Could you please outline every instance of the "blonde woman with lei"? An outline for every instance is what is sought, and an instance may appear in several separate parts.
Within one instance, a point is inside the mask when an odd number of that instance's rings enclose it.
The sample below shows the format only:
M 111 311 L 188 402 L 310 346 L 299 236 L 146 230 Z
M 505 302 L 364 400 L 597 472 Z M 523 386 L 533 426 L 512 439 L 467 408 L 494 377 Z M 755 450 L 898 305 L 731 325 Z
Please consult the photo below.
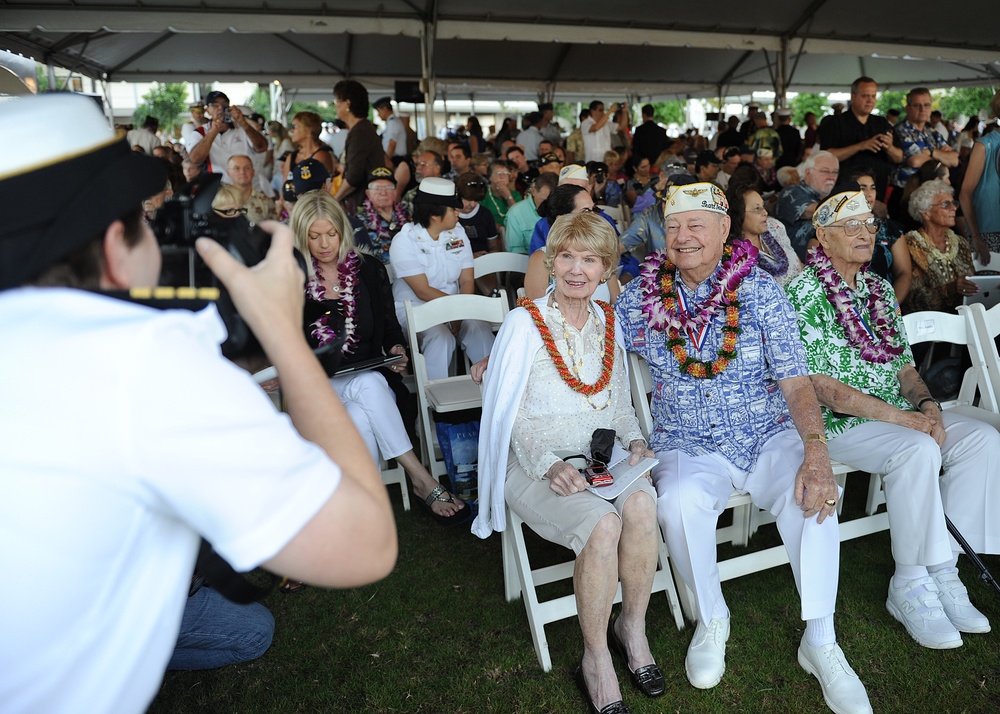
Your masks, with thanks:
M 588 484 L 578 469 L 555 456 L 554 450 L 567 449 L 585 453 L 596 428 L 614 429 L 619 444 L 630 451 L 632 464 L 649 454 L 630 401 L 624 347 L 611 306 L 591 299 L 595 290 L 611 276 L 618 259 L 616 235 L 608 223 L 592 213 L 564 215 L 554 222 L 546 247 L 546 263 L 554 278 L 553 288 L 544 296 L 510 312 L 497 337 L 484 378 L 483 420 L 480 435 L 480 512 L 472 531 L 482 539 L 505 528 L 505 503 L 542 537 L 575 550 L 574 586 L 585 649 L 576 679 L 593 712 L 626 713 L 610 652 L 629 653 L 626 663 L 634 684 L 647 696 L 660 696 L 665 690 L 662 674 L 655 663 L 645 634 L 645 617 L 657 555 L 657 539 L 654 494 L 648 478 L 638 478 L 611 502 L 587 490 Z M 623 587 L 622 615 L 611 621 L 612 605 L 619 579 Z
M 387 273 L 380 260 L 356 252 L 349 220 L 341 205 L 325 190 L 307 192 L 296 203 L 290 220 L 297 247 L 306 257 L 307 267 L 305 325 L 308 340 L 314 348 L 343 341 L 335 353 L 320 358 L 331 377 L 331 383 L 355 423 L 376 463 L 379 457 L 398 460 L 411 479 L 415 495 L 436 520 L 446 525 L 461 522 L 470 515 L 468 506 L 454 497 L 429 474 L 414 453 L 397 406 L 397 395 L 406 396 L 399 377 L 406 367 L 406 358 L 386 367 L 334 376 L 330 373 L 337 368 L 388 355 L 405 355 L 402 331 L 396 317 Z

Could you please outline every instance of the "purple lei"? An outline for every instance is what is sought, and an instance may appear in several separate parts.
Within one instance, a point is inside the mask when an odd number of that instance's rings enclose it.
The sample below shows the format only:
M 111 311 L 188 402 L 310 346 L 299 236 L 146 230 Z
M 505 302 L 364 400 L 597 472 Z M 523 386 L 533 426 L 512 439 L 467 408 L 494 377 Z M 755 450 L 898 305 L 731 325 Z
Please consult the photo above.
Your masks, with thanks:
M 364 214 L 366 227 L 370 232 L 374 232 L 373 248 L 378 252 L 378 256 L 384 264 L 389 264 L 389 248 L 394 235 L 393 230 L 397 231 L 404 225 L 409 222 L 404 210 L 399 202 L 394 202 L 392 213 L 392 219 L 386 223 L 373 206 L 370 199 L 366 197 L 362 207 Z
M 849 344 L 859 350 L 862 358 L 868 362 L 883 364 L 891 361 L 904 352 L 894 320 L 890 317 L 895 311 L 894 306 L 889 304 L 884 294 L 881 279 L 865 270 L 859 273 L 858 280 L 864 281 L 868 289 L 866 309 L 877 342 L 863 324 L 853 303 L 848 294 L 848 287 L 821 246 L 817 245 L 808 251 L 806 264 L 815 270 L 818 280 L 834 310 L 837 321 L 845 331 Z
M 341 302 L 344 312 L 344 328 L 347 336 L 341 350 L 345 354 L 352 353 L 358 342 L 355 332 L 355 324 L 356 307 L 355 290 L 359 270 L 359 257 L 353 250 L 340 264 L 341 286 Z M 318 302 L 326 301 L 326 290 L 322 283 L 323 275 L 318 262 L 312 257 L 312 264 L 315 275 L 306 282 L 306 293 L 309 298 Z M 320 347 L 336 337 L 336 333 L 328 323 L 329 311 L 311 324 L 311 334 L 318 342 Z
M 781 277 L 785 275 L 789 267 L 789 263 L 787 255 L 777 239 L 771 235 L 770 231 L 767 231 L 760 236 L 761 243 L 766 246 L 770 256 L 761 250 L 758 256 L 758 266 L 770 274 L 775 277 Z
M 675 289 L 665 296 L 662 287 L 664 274 L 673 271 L 675 267 L 667 258 L 666 250 L 655 251 L 646 258 L 640 270 L 642 308 L 651 328 L 663 331 L 672 328 L 680 330 L 695 330 L 710 323 L 722 306 L 730 304 L 725 294 L 735 292 L 757 262 L 758 250 L 747 241 L 734 240 L 725 249 L 722 263 L 716 274 L 718 278 L 712 292 L 705 302 L 691 315 L 679 308 Z

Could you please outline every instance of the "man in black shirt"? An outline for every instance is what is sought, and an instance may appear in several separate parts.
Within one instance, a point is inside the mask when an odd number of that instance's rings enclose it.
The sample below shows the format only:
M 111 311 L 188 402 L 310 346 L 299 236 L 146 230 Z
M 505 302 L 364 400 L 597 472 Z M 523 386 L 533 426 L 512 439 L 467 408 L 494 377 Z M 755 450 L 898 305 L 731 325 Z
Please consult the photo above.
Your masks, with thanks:
M 870 171 L 875 179 L 878 200 L 884 200 L 889 176 L 892 168 L 903 159 L 902 149 L 893 143 L 892 125 L 884 117 L 870 114 L 876 102 L 878 88 L 874 79 L 864 76 L 855 80 L 851 87 L 851 99 L 849 110 L 822 123 L 819 132 L 819 141 L 821 148 L 830 152 L 839 160 L 841 171 L 846 173 L 857 167 L 864 167 Z
M 665 130 L 654 122 L 654 107 L 650 104 L 646 104 L 641 109 L 643 123 L 634 130 L 632 142 L 633 161 L 636 165 L 642 158 L 646 158 L 654 165 L 662 152 L 668 148 L 669 142 Z

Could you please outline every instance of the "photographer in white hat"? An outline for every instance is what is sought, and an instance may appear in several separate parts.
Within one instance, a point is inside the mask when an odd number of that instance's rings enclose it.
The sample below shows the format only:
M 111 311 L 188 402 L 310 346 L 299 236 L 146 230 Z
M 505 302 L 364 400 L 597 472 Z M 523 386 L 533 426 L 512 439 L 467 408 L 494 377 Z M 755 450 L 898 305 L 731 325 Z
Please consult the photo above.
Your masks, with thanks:
M 273 243 L 264 261 L 248 270 L 215 241 L 198 240 L 198 253 L 219 277 L 279 373 L 290 418 L 278 414 L 251 378 L 218 353 L 226 332 L 215 308 L 160 310 L 128 300 L 129 290 L 155 287 L 162 262 L 157 239 L 142 219 L 141 201 L 161 189 L 165 178 L 159 160 L 134 154 L 113 132 L 92 99 L 70 95 L 46 95 L 5 102 L 0 109 L 0 134 L 12 140 L 0 158 L 0 197 L 6 216 L 0 231 L 0 332 L 10 349 L 0 350 L 0 432 L 0 545 L 3 567 L 25 586 L 8 588 L 0 614 L 0 702 L 4 712 L 144 712 L 152 701 L 176 642 L 201 536 L 238 571 L 260 567 L 313 584 L 347 588 L 384 577 L 394 565 L 397 549 L 394 522 L 378 470 L 302 335 L 303 275 L 291 253 L 291 230 L 270 223 Z M 61 201 L 47 201 L 45 188 L 59 184 Z
M 691 685 L 704 690 L 718 685 L 725 671 L 726 644 L 730 631 L 730 612 L 723 595 L 717 561 L 715 530 L 733 489 L 748 493 L 757 506 L 774 513 L 800 597 L 800 616 L 806 627 L 797 651 L 800 665 L 819 680 L 826 703 L 839 714 L 872 712 L 865 689 L 836 641 L 834 614 L 839 572 L 839 535 L 836 506 L 839 495 L 826 448 L 822 419 L 798 333 L 794 311 L 775 280 L 756 266 L 756 248 L 740 240 L 726 244 L 730 226 L 726 197 L 716 185 L 703 182 L 671 187 L 665 199 L 666 249 L 647 256 L 640 277 L 627 284 L 615 306 L 627 345 L 647 360 L 654 382 L 651 410 L 656 427 L 648 441 L 660 460 L 652 474 L 658 496 L 657 515 L 677 572 L 695 595 L 698 623 L 684 662 Z

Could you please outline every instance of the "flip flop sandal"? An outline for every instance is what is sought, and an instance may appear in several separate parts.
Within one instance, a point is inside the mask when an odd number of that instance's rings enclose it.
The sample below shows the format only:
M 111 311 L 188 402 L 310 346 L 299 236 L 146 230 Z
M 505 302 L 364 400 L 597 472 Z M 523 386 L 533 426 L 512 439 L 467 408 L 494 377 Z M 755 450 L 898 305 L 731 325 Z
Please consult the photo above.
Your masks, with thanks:
M 288 594 L 300 592 L 306 588 L 306 584 L 285 577 L 280 582 L 277 587 L 280 592 Z
M 468 504 L 464 504 L 460 510 L 450 516 L 443 516 L 433 511 L 432 504 L 435 502 L 454 503 L 454 498 L 444 486 L 439 485 L 430 492 L 427 497 L 421 500 L 418 495 L 417 498 L 428 512 L 439 524 L 448 526 L 455 525 L 465 522 L 471 517 L 471 510 Z

